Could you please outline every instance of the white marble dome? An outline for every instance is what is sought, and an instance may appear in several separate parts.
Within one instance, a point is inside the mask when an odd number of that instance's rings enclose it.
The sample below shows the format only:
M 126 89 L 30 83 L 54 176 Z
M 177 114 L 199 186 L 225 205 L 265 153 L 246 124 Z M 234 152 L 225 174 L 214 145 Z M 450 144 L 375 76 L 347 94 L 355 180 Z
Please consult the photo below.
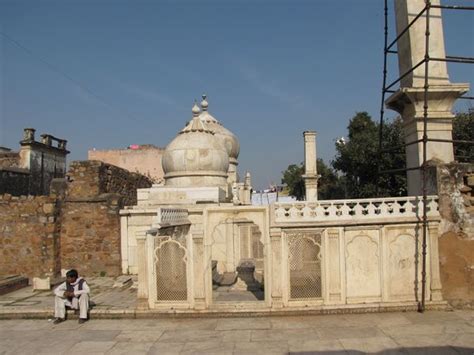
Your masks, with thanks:
M 193 118 L 179 134 L 167 146 L 162 159 L 162 164 L 165 175 L 165 185 L 169 186 L 184 187 L 207 187 L 216 186 L 225 188 L 227 184 L 227 180 L 229 164 L 229 154 L 227 149 L 223 144 L 222 139 L 216 136 L 215 132 L 199 116 L 200 112 L 199 107 L 195 104 L 193 108 Z
M 221 140 L 227 151 L 229 155 L 231 162 L 237 162 L 238 157 L 240 152 L 240 144 L 238 139 L 231 131 L 226 128 L 215 118 L 208 112 L 208 107 L 209 105 L 206 99 L 206 95 L 203 94 L 201 104 L 202 112 L 199 116 L 200 120 L 206 123 L 209 128 L 214 131 L 216 136 Z

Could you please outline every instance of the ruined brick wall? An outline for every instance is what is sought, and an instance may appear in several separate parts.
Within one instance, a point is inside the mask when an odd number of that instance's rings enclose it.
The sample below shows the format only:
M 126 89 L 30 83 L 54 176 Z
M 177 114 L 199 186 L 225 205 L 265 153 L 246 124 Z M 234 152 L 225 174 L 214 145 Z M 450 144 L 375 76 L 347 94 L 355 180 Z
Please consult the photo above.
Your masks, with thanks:
M 460 164 L 452 163 L 439 166 L 437 170 L 437 182 L 441 220 L 439 245 L 440 267 L 440 272 L 443 289 L 443 297 L 454 306 L 474 306 L 474 183 L 474 164 Z
M 144 188 L 151 187 L 152 181 L 145 176 L 135 173 L 130 172 L 124 169 L 97 161 L 90 160 L 88 161 L 75 161 L 71 163 L 68 173 L 70 184 L 68 191 L 68 195 L 76 198 L 81 197 L 83 198 L 97 196 L 104 193 L 116 193 L 121 195 L 121 206 L 126 206 L 135 205 L 137 200 L 136 191 L 139 188 Z
M 104 275 L 115 276 L 121 274 L 120 223 L 119 210 L 126 205 L 136 204 L 136 189 L 151 186 L 151 180 L 139 174 L 129 172 L 123 169 L 96 161 L 76 161 L 71 163 L 68 175 L 70 180 L 61 211 L 61 267 L 66 269 L 73 268 L 78 268 L 83 275 Z
M 38 276 L 55 276 L 59 271 L 59 227 L 57 223 L 58 210 L 56 198 L 47 196 L 29 197 L 24 196 L 16 197 L 9 194 L 0 195 L 0 276 L 19 274 L 30 278 Z
M 121 197 L 116 194 L 103 194 L 95 197 L 85 198 L 74 198 L 68 197 L 63 204 L 61 218 L 61 267 L 65 269 L 75 268 L 79 270 L 82 275 L 99 275 L 116 276 L 121 273 L 120 234 L 119 201 Z
M 443 234 L 439 240 L 440 260 L 440 272 L 443 294 L 443 298 L 449 302 L 453 307 L 474 306 L 474 239 L 467 239 L 465 235 L 453 232 L 448 232 Z
M 50 196 L 24 196 L 16 197 L 9 194 L 0 195 L 0 275 L 19 274 L 29 277 L 57 276 L 61 269 L 78 268 L 83 275 L 119 275 L 121 271 L 120 224 L 119 210 L 125 205 L 136 203 L 136 188 L 151 186 L 150 179 L 104 163 L 87 161 L 71 163 L 70 175 L 71 181 L 67 183 L 64 179 L 53 179 Z

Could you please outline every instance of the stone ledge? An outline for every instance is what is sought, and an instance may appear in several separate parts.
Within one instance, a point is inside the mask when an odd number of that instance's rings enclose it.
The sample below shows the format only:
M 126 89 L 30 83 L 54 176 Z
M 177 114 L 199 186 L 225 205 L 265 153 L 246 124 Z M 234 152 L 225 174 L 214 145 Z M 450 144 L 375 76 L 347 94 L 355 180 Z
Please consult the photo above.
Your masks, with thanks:
M 308 309 L 304 307 L 298 308 L 290 308 L 273 310 L 268 308 L 258 307 L 252 310 L 246 309 L 222 310 L 224 309 L 192 310 L 148 310 L 126 309 L 94 309 L 90 311 L 91 319 L 136 319 L 159 318 L 217 318 L 250 317 L 289 316 L 347 314 L 403 312 L 417 312 L 417 305 L 414 303 L 397 303 L 392 305 L 388 304 L 334 305 L 336 306 L 321 306 Z M 53 309 L 12 309 L 10 310 L 0 310 L 0 320 L 11 319 L 46 319 L 53 316 Z M 446 302 L 430 302 L 426 304 L 426 311 L 450 311 L 451 309 Z M 73 313 L 68 313 L 69 319 L 76 319 L 78 316 Z
M 13 276 L 8 276 L 0 280 L 0 295 L 3 295 L 19 289 L 28 286 L 28 278 L 17 275 L 11 275 Z
M 106 202 L 113 201 L 111 202 L 117 201 L 117 204 L 120 198 L 120 194 L 116 193 L 104 193 L 96 196 L 86 197 L 81 197 L 71 198 L 69 197 L 65 199 L 65 202 L 74 203 L 93 203 Z

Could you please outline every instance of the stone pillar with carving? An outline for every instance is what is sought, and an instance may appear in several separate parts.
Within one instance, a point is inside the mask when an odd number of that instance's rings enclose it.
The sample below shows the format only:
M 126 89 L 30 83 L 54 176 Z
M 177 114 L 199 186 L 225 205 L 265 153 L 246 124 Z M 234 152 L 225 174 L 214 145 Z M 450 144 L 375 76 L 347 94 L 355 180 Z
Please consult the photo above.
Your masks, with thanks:
M 193 254 L 191 259 L 193 263 L 193 270 L 194 272 L 193 279 L 194 291 L 193 289 L 194 303 L 194 308 L 200 310 L 206 309 L 206 292 L 205 288 L 207 280 L 206 279 L 206 275 L 207 271 L 205 266 L 207 262 L 205 258 L 204 234 L 202 230 L 200 231 L 194 231 L 191 233 L 192 237 L 193 249 Z
M 340 230 L 334 228 L 328 230 L 327 235 L 327 244 L 326 248 L 328 257 L 326 258 L 327 268 L 327 277 L 328 299 L 330 303 L 342 303 L 343 301 L 342 295 L 341 266 L 341 251 Z
M 305 187 L 306 201 L 311 202 L 318 200 L 317 193 L 317 182 L 318 178 L 317 171 L 316 136 L 316 131 L 306 131 L 303 133 L 304 137 L 304 145 L 305 167 L 305 173 L 303 176 Z
M 149 296 L 148 289 L 148 273 L 146 245 L 146 238 L 147 236 L 146 231 L 137 231 L 135 235 L 137 243 L 137 249 L 138 271 L 138 286 L 137 295 L 138 301 L 137 308 L 148 308 L 148 300 Z
M 387 107 L 401 114 L 403 121 L 405 143 L 415 142 L 423 138 L 424 123 L 425 64 L 417 65 L 425 59 L 426 10 L 397 42 L 400 77 L 409 72 L 413 67 L 417 67 L 401 79 L 399 89 L 386 100 Z M 427 120 L 427 139 L 437 139 L 452 140 L 453 105 L 457 99 L 469 90 L 469 84 L 463 83 L 451 83 L 449 79 L 446 62 L 432 60 L 428 61 L 428 77 L 427 100 L 428 113 Z M 446 59 L 443 32 L 441 10 L 437 8 L 429 8 L 429 33 L 428 54 L 430 59 Z M 395 0 L 395 9 L 397 34 L 401 33 L 408 25 L 425 7 L 425 0 Z M 427 142 L 427 160 L 438 161 L 448 163 L 454 160 L 453 147 L 452 143 L 444 142 Z M 413 168 L 420 167 L 423 163 L 423 144 L 421 141 L 406 147 L 406 168 Z M 407 172 L 408 184 L 408 195 L 422 195 L 421 170 L 412 170 Z M 430 0 L 431 5 L 439 5 L 440 0 Z
M 430 284 L 431 298 L 432 301 L 442 301 L 442 288 L 440 276 L 439 262 L 438 229 L 439 226 L 438 223 L 430 223 L 428 226 L 429 237 L 430 251 L 430 266 L 431 280 Z
M 272 260 L 271 267 L 271 276 L 272 278 L 271 283 L 272 287 L 271 288 L 272 308 L 283 308 L 283 280 L 284 272 L 282 272 L 282 268 L 285 263 L 283 263 L 282 242 L 282 232 L 280 228 L 272 228 L 270 231 L 270 243 Z

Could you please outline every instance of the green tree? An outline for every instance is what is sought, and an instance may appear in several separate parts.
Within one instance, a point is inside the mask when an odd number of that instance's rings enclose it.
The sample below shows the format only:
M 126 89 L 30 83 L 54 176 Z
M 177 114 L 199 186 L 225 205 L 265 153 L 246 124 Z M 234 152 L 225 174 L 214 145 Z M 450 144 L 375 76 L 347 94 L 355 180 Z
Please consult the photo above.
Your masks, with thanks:
M 378 150 L 379 124 L 375 123 L 367 112 L 358 112 L 350 121 L 348 128 L 348 139 L 336 141 L 336 156 L 331 165 L 342 175 L 341 183 L 345 185 L 346 198 L 358 198 L 373 197 L 377 195 L 377 182 L 379 182 L 378 196 L 398 196 L 406 194 L 406 177 L 405 172 L 394 174 L 377 174 L 379 162 L 381 171 L 401 168 L 405 166 L 404 148 L 395 154 L 384 154 L 380 155 Z M 384 123 L 383 130 L 383 147 L 397 147 L 403 144 L 403 136 L 401 120 L 397 119 L 391 122 Z
M 298 200 L 303 200 L 305 193 L 304 181 L 302 176 L 304 173 L 304 166 L 302 163 L 298 165 L 294 164 L 289 165 L 286 170 L 282 172 L 283 175 L 282 179 L 282 183 L 288 185 L 289 195 L 294 197 Z
M 453 140 L 459 140 L 474 141 L 474 110 L 470 110 L 469 112 L 465 113 L 457 113 L 453 121 Z M 474 145 L 465 143 L 454 143 L 454 154 L 457 160 L 463 162 L 474 162 Z
M 339 177 L 331 166 L 326 165 L 322 159 L 318 158 L 317 161 L 317 172 L 319 176 L 318 183 L 318 199 L 322 200 L 337 199 L 341 199 L 345 197 L 345 191 L 344 180 Z
M 339 178 L 335 172 L 330 166 L 326 165 L 322 159 L 317 159 L 317 171 L 319 176 L 318 183 L 318 198 L 322 200 L 344 198 L 344 186 L 339 183 Z M 303 163 L 297 165 L 295 164 L 289 165 L 287 169 L 283 172 L 282 182 L 288 186 L 289 194 L 299 200 L 303 200 L 305 197 L 305 189 L 303 176 L 305 168 Z

